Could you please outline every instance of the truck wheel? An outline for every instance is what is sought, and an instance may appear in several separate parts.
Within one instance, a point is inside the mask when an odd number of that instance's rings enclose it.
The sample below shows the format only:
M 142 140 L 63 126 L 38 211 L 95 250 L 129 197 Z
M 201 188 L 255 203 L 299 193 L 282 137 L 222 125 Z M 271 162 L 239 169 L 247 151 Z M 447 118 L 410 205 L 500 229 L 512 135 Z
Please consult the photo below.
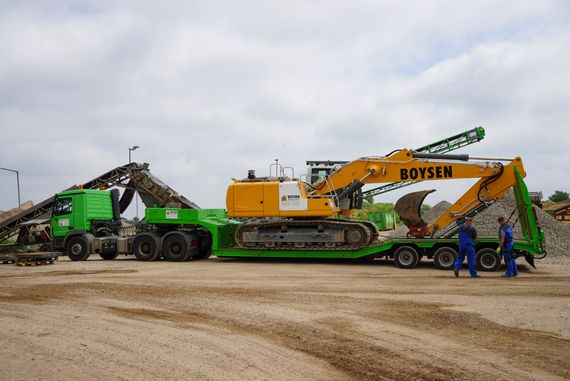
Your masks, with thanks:
M 163 242 L 163 255 L 168 261 L 179 262 L 185 261 L 189 259 L 189 250 L 190 246 L 185 236 L 181 233 L 172 233 L 165 238 Z
M 198 248 L 199 248 L 199 255 L 194 258 L 199 259 L 206 259 L 210 257 L 211 255 L 212 243 L 212 239 L 210 233 L 207 233 L 200 237 Z
M 417 266 L 420 258 L 418 253 L 416 249 L 410 246 L 401 246 L 395 250 L 394 255 L 394 261 L 396 265 L 401 268 L 407 269 L 411 269 Z
M 454 264 L 458 256 L 457 252 L 454 248 L 450 247 L 439 247 L 435 252 L 433 258 L 434 266 L 439 269 L 444 270 L 450 270 L 454 268 Z
M 66 248 L 66 255 L 73 261 L 82 261 L 87 260 L 90 254 L 87 248 L 87 244 L 84 238 L 80 236 L 74 236 L 67 241 Z
M 490 248 L 483 248 L 477 252 L 476 257 L 476 263 L 478 270 L 483 271 L 496 271 L 500 266 L 501 262 L 501 258 L 499 254 L 494 250 Z
M 117 258 L 118 254 L 118 252 L 113 252 L 115 253 L 100 253 L 101 258 L 105 260 L 113 260 Z
M 135 256 L 138 260 L 145 261 L 153 261 L 158 259 L 160 255 L 158 249 L 157 238 L 149 234 L 141 234 L 136 236 L 133 242 L 132 247 L 132 251 Z

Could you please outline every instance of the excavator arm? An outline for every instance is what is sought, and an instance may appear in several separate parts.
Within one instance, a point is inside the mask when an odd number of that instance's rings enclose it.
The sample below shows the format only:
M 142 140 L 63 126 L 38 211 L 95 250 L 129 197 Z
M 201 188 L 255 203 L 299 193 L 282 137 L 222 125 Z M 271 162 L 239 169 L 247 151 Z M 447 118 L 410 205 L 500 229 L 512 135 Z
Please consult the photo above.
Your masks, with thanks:
M 384 157 L 364 157 L 348 163 L 319 182 L 312 185 L 309 194 L 314 197 L 328 195 L 334 197 L 339 205 L 366 184 L 375 183 L 393 183 L 420 180 L 448 180 L 474 178 L 479 179 L 468 191 L 439 218 L 427 228 L 419 213 L 419 206 L 429 192 L 416 192 L 397 204 L 402 213 L 407 225 L 422 229 L 422 235 L 433 235 L 437 230 L 450 224 L 463 216 L 473 213 L 491 203 L 502 198 L 508 190 L 516 184 L 515 168 L 523 178 L 526 174 L 520 157 L 510 160 L 506 159 L 470 158 L 466 155 L 418 153 L 407 149 L 403 149 Z M 349 215 L 350 209 L 341 209 L 341 213 Z
M 403 182 L 414 180 L 444 180 L 468 178 L 487 178 L 495 176 L 501 172 L 503 166 L 500 161 L 510 161 L 506 159 L 495 159 L 475 158 L 470 161 L 469 155 L 432 154 L 416 153 L 407 149 L 403 149 L 385 157 L 364 157 L 348 163 L 318 182 L 312 185 L 309 194 L 315 196 L 332 195 L 346 193 L 346 189 L 356 189 L 366 184 L 376 183 Z M 516 157 L 511 163 L 519 167 L 519 172 L 523 174 L 522 160 Z
M 524 177 L 525 174 L 521 159 L 517 157 L 513 161 L 502 168 L 499 175 L 492 177 L 485 177 L 480 179 L 438 218 L 433 223 L 428 226 L 428 231 L 432 235 L 441 228 L 448 226 L 454 222 L 461 221 L 463 216 L 472 216 L 479 213 L 491 204 L 503 198 L 507 192 L 517 184 L 517 171 Z

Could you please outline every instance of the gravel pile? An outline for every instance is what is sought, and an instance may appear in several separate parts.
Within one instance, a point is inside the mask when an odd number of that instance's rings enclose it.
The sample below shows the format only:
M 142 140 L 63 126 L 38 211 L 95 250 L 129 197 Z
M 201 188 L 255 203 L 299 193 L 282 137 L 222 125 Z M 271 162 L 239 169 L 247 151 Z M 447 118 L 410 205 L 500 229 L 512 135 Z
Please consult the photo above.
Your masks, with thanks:
M 12 217 L 21 212 L 19 210 L 23 211 L 32 207 L 33 206 L 33 202 L 31 201 L 27 201 L 20 205 L 20 210 L 18 207 L 5 211 L 1 211 L 0 209 L 0 221 L 2 221 Z
M 539 225 L 545 234 L 547 243 L 546 249 L 549 256 L 568 256 L 570 253 L 570 228 L 555 219 L 540 208 L 535 207 L 536 212 Z M 511 190 L 503 199 L 490 207 L 485 211 L 474 219 L 474 225 L 477 229 L 480 235 L 497 235 L 499 226 L 497 222 L 498 217 L 502 216 L 507 220 L 516 207 L 516 200 L 513 192 Z M 509 222 L 513 227 L 513 231 L 516 238 L 523 238 L 520 222 L 517 219 L 516 211 Z
M 429 224 L 433 222 L 441 215 L 447 210 L 451 207 L 452 204 L 446 201 L 441 201 L 428 210 L 423 214 L 423 219 Z

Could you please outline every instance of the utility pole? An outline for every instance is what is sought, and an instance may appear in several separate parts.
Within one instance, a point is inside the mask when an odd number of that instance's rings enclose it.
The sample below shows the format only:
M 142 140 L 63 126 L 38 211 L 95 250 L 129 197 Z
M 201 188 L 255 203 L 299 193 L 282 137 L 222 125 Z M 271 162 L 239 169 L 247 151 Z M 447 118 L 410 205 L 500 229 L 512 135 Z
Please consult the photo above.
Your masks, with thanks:
M 137 221 L 139 217 L 138 208 L 138 192 L 135 192 L 135 201 L 136 213 Z M 129 150 L 129 164 L 131 164 L 131 152 L 141 147 L 137 146 L 139 145 L 135 145 L 127 150 Z
M 18 203 L 18 211 L 21 212 L 21 203 L 20 192 L 19 175 L 19 171 L 12 169 L 11 169 L 0 167 L 0 170 L 3 170 L 12 172 L 16 173 L 17 181 L 17 185 Z

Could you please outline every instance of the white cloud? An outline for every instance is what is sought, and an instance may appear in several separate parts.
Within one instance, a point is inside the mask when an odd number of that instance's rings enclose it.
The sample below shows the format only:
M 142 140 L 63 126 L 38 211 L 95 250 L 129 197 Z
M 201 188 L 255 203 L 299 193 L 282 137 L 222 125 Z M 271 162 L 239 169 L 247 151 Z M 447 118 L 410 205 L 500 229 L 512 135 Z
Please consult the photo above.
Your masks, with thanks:
M 149 162 L 154 173 L 190 199 L 205 207 L 223 207 L 229 177 L 242 177 L 252 168 L 262 175 L 275 157 L 302 172 L 305 159 L 352 159 L 360 156 L 385 154 L 395 148 L 419 146 L 480 124 L 487 128 L 487 139 L 464 150 L 479 155 L 506 156 L 520 155 L 525 159 L 530 187 L 550 194 L 556 189 L 570 189 L 565 177 L 570 160 L 567 147 L 570 93 L 570 38 L 569 7 L 565 1 L 469 2 L 435 1 L 378 2 L 374 1 L 208 2 L 70 2 L 0 2 L 0 130 L 2 134 L 0 166 L 19 168 L 22 173 L 22 196 L 37 202 L 71 184 L 82 182 L 127 161 L 127 148 L 137 143 L 142 148 L 134 153 L 135 160 Z M 0 171 L 0 209 L 7 209 L 15 205 L 15 190 L 9 173 Z M 447 183 L 433 198 L 456 198 L 467 186 Z

